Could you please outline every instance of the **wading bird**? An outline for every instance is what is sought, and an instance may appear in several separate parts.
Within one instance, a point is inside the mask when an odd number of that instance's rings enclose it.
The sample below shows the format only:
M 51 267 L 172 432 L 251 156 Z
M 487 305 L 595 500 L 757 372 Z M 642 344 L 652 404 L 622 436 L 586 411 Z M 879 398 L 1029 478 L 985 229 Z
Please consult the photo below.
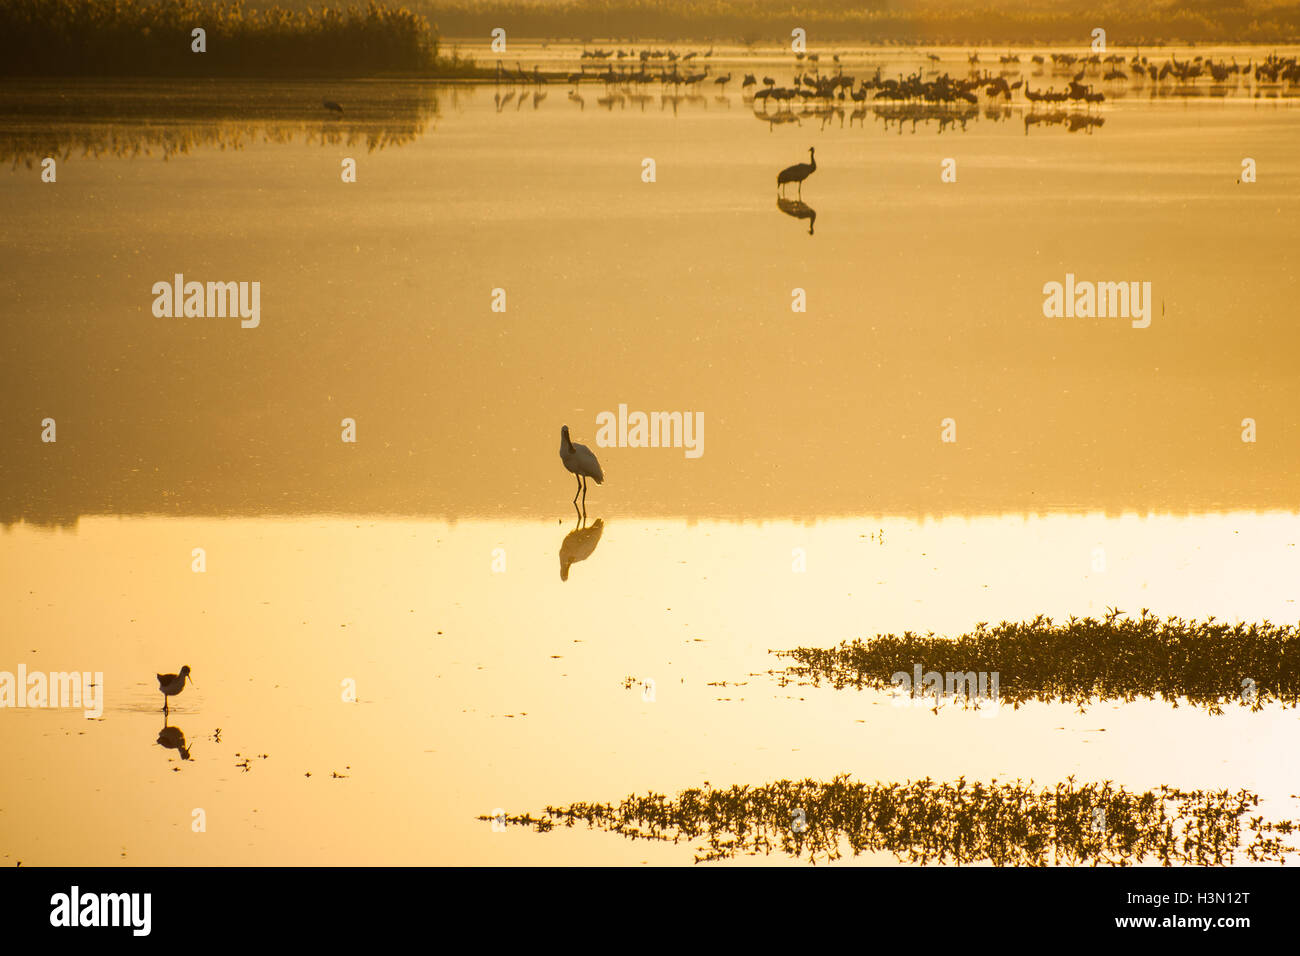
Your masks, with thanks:
M 326 99 L 322 101 L 323 107 L 332 112 L 335 112 L 339 114 L 343 114 L 343 109 L 340 104 L 335 101 Z
M 156 674 L 160 689 L 164 696 L 164 712 L 168 713 L 168 706 L 167 697 L 179 695 L 183 690 L 187 679 L 193 680 L 189 678 L 190 672 L 189 665 L 184 665 L 179 674 Z
M 592 478 L 599 484 L 603 484 L 603 471 L 594 453 L 586 445 L 572 443 L 567 424 L 561 430 L 560 456 L 565 468 L 576 476 L 578 488 L 572 501 L 578 510 L 578 493 L 582 494 L 582 507 L 578 514 L 585 515 L 586 478 Z
M 789 182 L 794 182 L 798 184 L 800 196 L 802 182 L 816 170 L 815 154 L 814 148 L 809 148 L 811 162 L 796 164 L 788 167 L 779 173 L 777 179 L 778 191 L 781 192 L 782 187 Z

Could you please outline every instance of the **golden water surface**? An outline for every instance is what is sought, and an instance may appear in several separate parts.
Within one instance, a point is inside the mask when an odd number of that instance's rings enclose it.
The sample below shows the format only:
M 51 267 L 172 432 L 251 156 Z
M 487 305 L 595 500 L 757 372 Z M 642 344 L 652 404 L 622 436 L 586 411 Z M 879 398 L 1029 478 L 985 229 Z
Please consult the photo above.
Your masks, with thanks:
M 1091 132 L 1025 125 L 1023 106 L 955 128 L 813 117 L 771 125 L 733 88 L 691 100 L 615 101 L 598 87 L 507 95 L 502 88 L 362 83 L 70 88 L 80 107 L 50 106 L 48 87 L 6 89 L 1 180 L 0 578 L 4 583 L 0 670 L 104 672 L 103 717 L 63 709 L 0 710 L 0 859 L 11 864 L 690 863 L 687 849 L 583 830 L 498 832 L 475 817 L 643 792 L 792 778 L 1113 780 L 1130 787 L 1251 788 L 1273 818 L 1296 816 L 1295 709 L 1229 707 L 1222 716 L 1151 700 L 1000 707 L 995 714 L 898 709 L 880 692 L 781 685 L 769 651 L 908 630 L 958 635 L 979 622 L 1126 612 L 1296 622 L 1300 509 L 1295 243 L 1300 201 L 1300 128 L 1286 99 L 1114 97 Z M 1065 277 L 1152 283 L 1153 321 L 1044 318 L 1042 288 Z M 152 286 L 179 273 L 198 281 L 260 281 L 262 320 L 154 317 Z M 597 415 L 619 409 L 703 413 L 703 449 L 597 447 Z M 607 480 L 589 488 L 584 531 L 558 453 L 561 424 L 598 454 Z M 772 193 L 774 174 L 812 147 L 819 167 L 801 189 L 816 225 L 782 214 Z M 154 675 L 185 665 L 195 678 L 164 717 Z M 157 742 L 166 725 L 182 732 L 189 759 Z M 39 181 L 43 156 L 58 157 L 57 184 Z M 1238 183 L 1244 156 L 1257 160 L 1258 183 Z M 939 181 L 943 159 L 957 159 L 958 182 Z M 339 180 L 346 157 L 357 159 L 357 183 Z M 320 109 L 322 95 L 345 104 L 342 118 Z

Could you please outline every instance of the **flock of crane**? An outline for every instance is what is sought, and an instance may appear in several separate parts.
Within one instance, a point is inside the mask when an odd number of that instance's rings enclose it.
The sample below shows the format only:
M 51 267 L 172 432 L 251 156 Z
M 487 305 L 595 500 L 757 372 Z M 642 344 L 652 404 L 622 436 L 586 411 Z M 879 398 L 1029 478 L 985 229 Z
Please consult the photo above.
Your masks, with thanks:
M 978 104 L 981 91 L 992 102 L 1010 102 L 1021 88 L 1028 104 L 1077 104 L 1089 107 L 1149 82 L 1153 91 L 1185 92 L 1202 78 L 1223 94 L 1254 77 L 1257 97 L 1263 87 L 1300 84 L 1300 65 L 1295 58 L 1270 54 L 1256 63 L 1253 58 L 1244 65 L 1200 55 L 1181 60 L 1174 54 L 1160 62 L 1135 52 L 1132 56 L 1058 53 L 1030 55 L 1030 73 L 1026 77 L 1019 53 L 998 56 L 998 74 L 982 68 L 979 52 L 968 55 L 969 73 L 965 77 L 937 71 L 941 56 L 926 53 L 927 64 L 908 74 L 886 77 L 880 66 L 862 80 L 844 71 L 839 54 L 831 54 L 828 72 L 823 72 L 820 54 L 796 54 L 797 65 L 790 84 L 780 84 L 774 76 L 745 72 L 738 82 L 742 93 L 757 111 L 801 101 L 818 103 L 879 101 L 949 105 Z M 498 60 L 495 75 L 498 84 L 542 87 L 551 82 L 567 81 L 574 99 L 581 84 L 602 83 L 606 89 L 643 89 L 653 84 L 688 92 L 711 88 L 725 94 L 736 74 L 712 72 L 713 48 L 681 54 L 671 49 L 615 50 L 583 50 L 579 71 L 544 73 L 538 66 L 526 71 L 517 60 L 513 70 Z M 1031 78 L 1048 74 L 1065 80 L 1064 88 L 1030 87 Z

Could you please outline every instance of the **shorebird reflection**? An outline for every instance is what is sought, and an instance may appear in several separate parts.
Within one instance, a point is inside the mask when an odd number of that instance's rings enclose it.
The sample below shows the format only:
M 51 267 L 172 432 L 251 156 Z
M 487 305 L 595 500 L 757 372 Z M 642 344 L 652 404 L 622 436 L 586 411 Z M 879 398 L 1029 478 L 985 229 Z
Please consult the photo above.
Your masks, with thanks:
M 166 716 L 164 726 L 157 737 L 157 743 L 165 748 L 177 750 L 182 761 L 190 760 L 190 752 L 183 733 L 179 728 L 168 725 Z
M 778 198 L 777 203 L 779 209 L 784 213 L 795 218 L 809 220 L 809 235 L 813 235 L 816 216 L 816 211 L 802 201 Z
M 588 558 L 595 551 L 603 530 L 603 519 L 598 518 L 589 526 L 583 526 L 580 519 L 577 527 L 565 536 L 559 552 L 561 581 L 568 581 L 570 565 Z

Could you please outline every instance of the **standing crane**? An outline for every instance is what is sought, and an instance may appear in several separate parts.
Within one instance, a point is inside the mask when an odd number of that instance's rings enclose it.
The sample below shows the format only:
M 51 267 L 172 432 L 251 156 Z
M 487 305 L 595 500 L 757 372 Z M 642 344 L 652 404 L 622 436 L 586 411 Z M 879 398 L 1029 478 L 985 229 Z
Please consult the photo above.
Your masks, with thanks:
M 786 183 L 795 182 L 799 187 L 800 196 L 802 182 L 817 169 L 814 148 L 810 147 L 810 162 L 792 165 L 782 170 L 777 178 L 778 192 Z

